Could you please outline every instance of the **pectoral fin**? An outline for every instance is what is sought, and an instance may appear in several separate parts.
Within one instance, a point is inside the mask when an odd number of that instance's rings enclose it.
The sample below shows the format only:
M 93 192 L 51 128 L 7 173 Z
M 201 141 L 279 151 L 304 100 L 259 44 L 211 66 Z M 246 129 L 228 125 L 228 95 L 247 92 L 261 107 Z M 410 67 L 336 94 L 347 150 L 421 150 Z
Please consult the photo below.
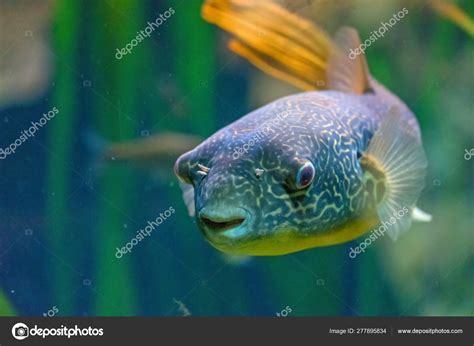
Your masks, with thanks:
M 380 127 L 373 136 L 367 150 L 361 158 L 361 166 L 363 167 L 369 192 L 372 196 L 381 222 L 389 222 L 394 216 L 397 221 L 388 228 L 387 233 L 395 241 L 400 233 L 409 229 L 412 221 L 412 211 L 423 188 L 427 161 L 421 142 L 413 133 L 403 120 L 399 110 L 392 107 Z M 396 213 L 405 215 L 401 218 L 396 217 Z
M 194 217 L 195 215 L 194 191 L 194 187 L 190 184 L 186 184 L 180 181 L 179 183 L 181 190 L 182 188 L 183 195 L 183 199 L 188 211 L 189 216 Z

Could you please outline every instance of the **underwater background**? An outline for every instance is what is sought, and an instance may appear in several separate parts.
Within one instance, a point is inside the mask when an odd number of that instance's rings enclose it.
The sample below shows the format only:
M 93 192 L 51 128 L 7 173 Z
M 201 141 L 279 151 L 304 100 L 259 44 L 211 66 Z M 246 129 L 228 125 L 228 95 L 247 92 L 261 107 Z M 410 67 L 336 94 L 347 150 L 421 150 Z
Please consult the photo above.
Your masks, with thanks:
M 431 223 L 417 223 L 395 243 L 383 236 L 355 259 L 348 258 L 349 249 L 360 241 L 282 256 L 253 258 L 244 262 L 226 257 L 206 243 L 183 203 L 180 188 L 170 166 L 154 167 L 127 162 L 103 162 L 99 151 L 109 143 L 131 140 L 170 131 L 205 137 L 263 104 L 300 91 L 264 74 L 226 48 L 227 35 L 199 17 L 202 1 L 116 0 L 95 1 L 61 0 L 53 1 L 4 1 L 0 3 L 0 148 L 7 148 L 25 130 L 55 107 L 59 112 L 0 162 L 0 315 L 198 316 L 245 315 L 269 316 L 364 315 L 474 315 L 474 217 L 473 34 L 435 12 L 428 1 L 328 1 L 322 0 L 286 1 L 289 10 L 316 21 L 332 34 L 342 25 L 355 26 L 363 39 L 404 6 L 410 11 L 404 19 L 368 48 L 366 54 L 372 75 L 407 103 L 419 119 L 430 169 L 418 206 L 434 216 Z M 170 207 L 176 211 L 129 253 L 117 259 L 116 252 L 141 229 Z M 120 60 L 115 54 L 142 30 L 171 7 L 174 12 Z M 474 1 L 454 2 L 472 18 Z

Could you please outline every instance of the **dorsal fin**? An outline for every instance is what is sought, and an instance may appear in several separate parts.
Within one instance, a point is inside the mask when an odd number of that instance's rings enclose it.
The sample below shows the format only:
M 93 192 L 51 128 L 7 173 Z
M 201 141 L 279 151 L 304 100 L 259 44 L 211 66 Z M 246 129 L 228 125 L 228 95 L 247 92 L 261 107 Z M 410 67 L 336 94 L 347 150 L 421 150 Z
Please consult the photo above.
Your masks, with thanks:
M 337 33 L 335 37 L 336 48 L 332 52 L 329 62 L 328 71 L 328 85 L 330 89 L 346 92 L 350 92 L 358 94 L 362 94 L 371 90 L 368 66 L 364 54 L 359 48 L 361 43 L 359 35 L 355 29 L 347 27 L 342 27 Z

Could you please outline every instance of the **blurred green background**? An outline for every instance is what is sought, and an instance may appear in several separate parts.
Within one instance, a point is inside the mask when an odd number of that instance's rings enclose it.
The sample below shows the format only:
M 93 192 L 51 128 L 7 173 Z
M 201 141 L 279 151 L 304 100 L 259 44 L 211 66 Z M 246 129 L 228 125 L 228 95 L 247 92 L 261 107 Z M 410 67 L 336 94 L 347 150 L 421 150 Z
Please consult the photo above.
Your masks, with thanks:
M 433 11 L 427 1 L 323 1 L 289 1 L 284 5 L 290 10 L 318 22 L 332 34 L 342 25 L 357 27 L 363 39 L 405 6 L 410 14 L 365 51 L 372 74 L 408 104 L 419 119 L 430 164 L 426 187 L 418 205 L 435 217 L 433 223 L 415 224 L 397 243 L 383 237 L 353 261 L 347 256 L 350 244 L 310 250 L 285 256 L 254 258 L 245 263 L 235 263 L 207 245 L 185 208 L 177 181 L 169 169 L 156 170 L 129 163 L 103 163 L 90 142 L 120 142 L 171 130 L 205 137 L 257 107 L 298 90 L 265 75 L 226 49 L 226 35 L 200 18 L 201 1 L 115 0 L 97 1 L 59 0 L 55 1 L 0 1 L 0 72 L 0 147 L 4 148 L 14 141 L 20 132 L 55 106 L 61 112 L 15 153 L 0 162 L 0 315 L 155 315 L 164 316 L 197 315 L 274 315 L 289 307 L 291 316 L 329 315 L 472 315 L 474 306 L 473 161 L 463 157 L 474 146 L 473 107 L 473 39 L 465 30 Z M 120 260 L 115 257 L 116 248 L 124 245 L 140 229 L 171 205 L 177 212 Z M 120 60 L 115 57 L 117 48 L 122 48 L 152 21 L 171 7 L 176 12 Z M 474 11 L 474 1 L 455 2 L 472 18 Z

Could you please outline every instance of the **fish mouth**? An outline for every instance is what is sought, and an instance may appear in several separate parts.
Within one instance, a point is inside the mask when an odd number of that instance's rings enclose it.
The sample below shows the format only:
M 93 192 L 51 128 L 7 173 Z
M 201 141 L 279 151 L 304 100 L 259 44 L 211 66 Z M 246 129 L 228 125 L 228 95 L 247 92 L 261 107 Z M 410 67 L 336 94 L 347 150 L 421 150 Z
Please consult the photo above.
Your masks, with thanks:
M 208 228 L 215 231 L 223 231 L 237 227 L 244 223 L 245 219 L 246 218 L 238 218 L 232 219 L 225 221 L 215 221 L 205 216 L 201 216 L 201 220 L 206 226 Z
M 204 207 L 199 213 L 199 221 L 208 232 L 215 234 L 223 234 L 227 232 L 225 231 L 230 231 L 231 234 L 233 230 L 241 229 L 247 222 L 249 218 L 249 213 L 245 209 L 241 208 L 229 208 L 217 210 Z

